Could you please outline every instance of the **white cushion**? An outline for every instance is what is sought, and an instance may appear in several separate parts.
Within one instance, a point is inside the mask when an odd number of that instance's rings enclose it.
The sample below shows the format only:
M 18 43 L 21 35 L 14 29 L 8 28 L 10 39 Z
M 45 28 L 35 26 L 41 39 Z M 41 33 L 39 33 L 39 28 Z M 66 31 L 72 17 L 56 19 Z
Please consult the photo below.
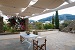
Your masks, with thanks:
M 27 36 L 26 32 L 20 32 L 20 36 L 23 36 L 23 38 L 26 34 Z
M 38 44 L 39 45 L 40 45 L 44 44 L 46 37 L 43 37 L 39 36 L 38 38 L 37 36 Z

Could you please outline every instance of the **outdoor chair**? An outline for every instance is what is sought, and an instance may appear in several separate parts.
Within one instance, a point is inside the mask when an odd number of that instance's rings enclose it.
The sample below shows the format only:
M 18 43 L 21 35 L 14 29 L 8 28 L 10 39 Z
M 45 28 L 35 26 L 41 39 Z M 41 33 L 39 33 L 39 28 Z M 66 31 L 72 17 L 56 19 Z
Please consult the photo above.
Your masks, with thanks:
M 20 40 L 22 44 L 25 39 L 24 36 L 27 35 L 26 32 L 20 32 Z
M 38 37 L 37 40 L 33 40 L 33 50 L 46 50 L 46 37 Z

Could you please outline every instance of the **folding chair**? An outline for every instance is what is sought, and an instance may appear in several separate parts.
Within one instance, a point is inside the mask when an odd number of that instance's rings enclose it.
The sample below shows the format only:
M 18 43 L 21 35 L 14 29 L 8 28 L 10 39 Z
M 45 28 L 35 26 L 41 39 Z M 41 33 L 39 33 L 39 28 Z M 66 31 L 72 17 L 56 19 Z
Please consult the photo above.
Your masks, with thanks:
M 37 40 L 33 40 L 33 50 L 46 50 L 46 37 L 38 37 Z

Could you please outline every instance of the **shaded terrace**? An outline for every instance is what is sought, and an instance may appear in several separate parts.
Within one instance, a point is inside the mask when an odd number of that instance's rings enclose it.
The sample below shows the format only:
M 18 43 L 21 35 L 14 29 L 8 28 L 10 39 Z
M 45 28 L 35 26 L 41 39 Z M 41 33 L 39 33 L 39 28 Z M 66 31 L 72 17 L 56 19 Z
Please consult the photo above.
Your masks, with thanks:
M 48 31 L 44 32 L 38 32 L 41 33 L 41 36 L 46 36 L 47 38 L 47 50 L 66 50 L 70 49 L 70 50 L 74 47 L 75 49 L 75 34 L 68 33 L 56 31 Z M 1 36 L 0 34 L 0 50 L 33 50 L 31 45 L 30 49 L 28 49 L 28 43 L 26 42 L 22 43 L 24 44 L 20 43 L 19 39 L 20 41 L 19 36 L 19 34 L 14 34 L 16 35 L 5 35 Z
M 21 0 L 23 1 L 13 0 L 14 1 L 10 0 L 6 1 L 7 0 L 1 0 L 0 3 L 0 14 L 2 18 L 2 15 L 6 15 L 7 17 L 7 15 L 11 17 L 11 16 L 24 17 L 26 18 L 25 25 L 26 28 L 25 31 L 28 30 L 28 18 L 31 17 L 36 16 L 42 14 L 48 13 L 54 11 L 55 11 L 66 8 L 70 7 L 75 6 L 75 2 L 70 2 L 70 0 L 52 0 L 54 1 L 50 0 L 45 1 L 47 0 L 38 0 L 38 2 L 35 1 L 36 4 L 32 5 L 29 5 L 29 3 L 33 0 L 29 1 L 31 0 Z M 41 33 L 41 36 L 46 36 L 47 38 L 47 50 L 67 50 L 72 49 L 69 47 L 74 47 L 75 49 L 75 34 L 67 33 L 56 31 L 48 31 L 44 32 L 38 32 Z M 21 42 L 20 44 L 19 34 L 16 34 L 12 35 L 0 35 L 0 50 L 33 50 L 32 47 L 32 45 L 30 49 L 28 49 L 28 43 L 26 43 L 26 42 L 22 44 Z M 61 6 L 59 5 L 61 5 L 65 2 L 69 3 L 68 4 Z M 49 9 L 48 11 L 44 11 L 48 9 Z M 3 23 L 0 23 L 2 26 Z M 1 28 L 0 28 L 1 30 L 3 29 Z M 3 20 L 1 21 L 3 22 Z M 33 1 L 34 3 L 34 0 Z

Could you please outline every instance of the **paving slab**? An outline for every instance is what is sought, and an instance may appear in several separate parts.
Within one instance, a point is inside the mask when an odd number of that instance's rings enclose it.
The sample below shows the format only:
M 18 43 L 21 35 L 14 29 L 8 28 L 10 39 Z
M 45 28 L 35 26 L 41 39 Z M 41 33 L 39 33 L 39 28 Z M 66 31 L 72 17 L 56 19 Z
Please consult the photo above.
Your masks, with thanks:
M 58 31 L 47 31 L 43 32 L 37 32 L 41 34 L 41 36 L 46 36 L 47 40 L 47 50 L 68 50 L 69 47 L 69 50 L 75 50 L 75 49 L 72 48 L 75 48 L 75 42 L 74 44 L 75 40 L 75 34 L 62 32 Z M 32 47 L 29 49 L 27 49 L 28 45 L 28 43 L 21 44 L 19 40 L 19 34 L 15 34 L 17 35 L 3 35 L 1 36 L 0 34 L 0 50 L 33 50 Z

